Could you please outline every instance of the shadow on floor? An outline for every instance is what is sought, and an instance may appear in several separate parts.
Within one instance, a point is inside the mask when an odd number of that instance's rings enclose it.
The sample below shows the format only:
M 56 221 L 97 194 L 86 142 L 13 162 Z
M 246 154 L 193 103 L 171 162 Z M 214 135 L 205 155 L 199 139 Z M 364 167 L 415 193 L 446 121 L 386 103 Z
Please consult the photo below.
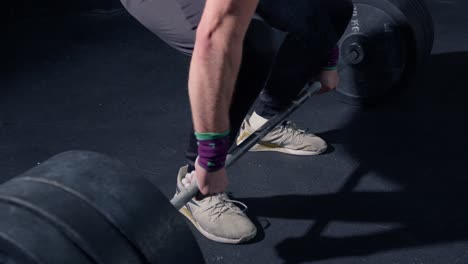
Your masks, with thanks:
M 468 53 L 452 53 L 432 56 L 415 86 L 404 93 L 399 101 L 379 108 L 358 113 L 344 128 L 322 134 L 331 144 L 342 144 L 353 158 L 361 165 L 347 178 L 339 193 L 323 195 L 298 195 L 240 199 L 248 204 L 251 214 L 260 217 L 274 217 L 290 219 L 310 219 L 315 222 L 303 237 L 284 239 L 276 248 L 279 256 L 287 263 L 294 263 L 333 258 L 343 256 L 364 256 L 378 252 L 411 247 L 419 247 L 468 239 L 468 213 L 466 209 L 468 178 L 468 94 L 467 83 Z M 342 237 L 331 237 L 322 235 L 329 223 L 334 221 L 349 222 L 366 222 L 382 224 L 392 224 L 393 228 L 361 235 Z M 396 191 L 353 191 L 356 187 L 370 173 L 375 174 L 398 187 Z

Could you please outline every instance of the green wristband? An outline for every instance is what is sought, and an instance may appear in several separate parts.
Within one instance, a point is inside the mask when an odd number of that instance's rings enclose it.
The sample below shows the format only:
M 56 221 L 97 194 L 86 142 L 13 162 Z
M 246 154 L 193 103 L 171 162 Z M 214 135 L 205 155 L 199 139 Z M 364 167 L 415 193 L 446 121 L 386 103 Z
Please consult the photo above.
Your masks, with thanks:
M 227 132 L 219 133 L 213 133 L 209 132 L 199 133 L 196 132 L 194 133 L 197 140 L 213 140 L 225 137 L 229 135 L 230 134 L 230 130 L 225 131 Z

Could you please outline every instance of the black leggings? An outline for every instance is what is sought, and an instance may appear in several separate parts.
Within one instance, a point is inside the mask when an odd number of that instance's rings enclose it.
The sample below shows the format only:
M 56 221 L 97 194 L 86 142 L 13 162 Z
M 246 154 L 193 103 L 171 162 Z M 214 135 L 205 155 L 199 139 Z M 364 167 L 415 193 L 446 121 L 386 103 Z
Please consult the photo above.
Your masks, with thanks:
M 257 114 L 266 118 L 270 118 L 280 111 L 284 110 L 298 94 L 311 77 L 317 75 L 327 59 L 328 50 L 334 46 L 344 32 L 351 16 L 353 7 L 350 0 L 260 0 L 257 12 L 265 21 L 253 21 L 247 33 L 242 62 L 230 111 L 230 140 L 234 143 L 240 126 L 248 111 L 260 93 L 258 102 L 254 109 Z M 197 156 L 197 147 L 196 140 L 191 130 L 189 145 L 186 154 L 189 170 L 193 170 L 194 162 Z M 288 33 L 277 51 L 273 45 L 275 32 L 272 28 Z

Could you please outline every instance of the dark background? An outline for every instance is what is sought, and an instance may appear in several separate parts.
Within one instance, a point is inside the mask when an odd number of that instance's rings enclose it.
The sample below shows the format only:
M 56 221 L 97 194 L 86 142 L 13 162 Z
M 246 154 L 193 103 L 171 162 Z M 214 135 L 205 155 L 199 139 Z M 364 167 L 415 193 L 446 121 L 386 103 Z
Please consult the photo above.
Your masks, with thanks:
M 416 82 L 397 98 L 378 107 L 364 109 L 340 103 L 333 93 L 313 98 L 293 115 L 293 120 L 319 134 L 331 144 L 330 152 L 317 157 L 296 157 L 274 153 L 249 153 L 233 167 L 230 173 L 230 192 L 249 206 L 249 214 L 259 226 L 259 235 L 251 244 L 236 246 L 213 243 L 195 233 L 208 263 L 360 263 L 457 264 L 468 263 L 468 213 L 467 209 L 468 119 L 467 89 L 468 77 L 468 2 L 463 0 L 447 1 L 428 0 L 427 3 L 434 18 L 436 35 L 433 53 L 418 75 Z M 57 1 L 17 1 L 9 10 L 1 50 L 3 58 L 0 85 L 0 181 L 6 181 L 55 154 L 69 149 L 85 149 L 99 151 L 120 159 L 149 178 L 168 198 L 173 194 L 177 169 L 183 165 L 185 141 L 190 122 L 186 85 L 189 60 L 171 49 L 124 12 L 114 10 L 120 3 L 113 1 L 81 1 L 76 3 Z
M 48 0 L 39 1 L 27 0 L 19 0 L 15 1 L 11 1 L 6 3 L 7 4 L 5 9 L 9 11 L 10 16 L 13 16 L 17 18 L 24 18 L 25 15 L 30 16 L 37 16 L 40 12 L 58 15 L 62 15 L 64 12 L 71 13 L 84 12 L 97 9 L 108 10 L 112 9 L 121 8 L 120 1 L 116 0 L 90 0 L 70 1 Z

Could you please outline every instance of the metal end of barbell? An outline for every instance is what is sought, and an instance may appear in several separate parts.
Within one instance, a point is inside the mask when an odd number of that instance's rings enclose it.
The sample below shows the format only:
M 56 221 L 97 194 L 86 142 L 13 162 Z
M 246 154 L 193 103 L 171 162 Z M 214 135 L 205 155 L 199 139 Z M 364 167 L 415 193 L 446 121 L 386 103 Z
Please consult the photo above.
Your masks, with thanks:
M 349 49 L 350 58 L 349 63 L 355 65 L 360 63 L 364 60 L 365 56 L 364 50 L 361 44 L 357 42 L 352 42 L 354 43 L 350 44 Z

